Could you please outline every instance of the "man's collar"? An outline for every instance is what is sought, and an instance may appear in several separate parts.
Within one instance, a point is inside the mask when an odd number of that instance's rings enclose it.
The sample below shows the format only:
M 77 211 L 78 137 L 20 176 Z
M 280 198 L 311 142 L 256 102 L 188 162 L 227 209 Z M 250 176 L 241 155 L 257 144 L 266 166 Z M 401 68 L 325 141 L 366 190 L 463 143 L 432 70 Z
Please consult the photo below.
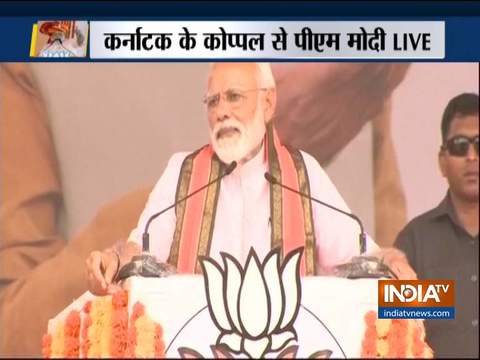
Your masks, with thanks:
M 432 210 L 430 214 L 432 219 L 439 219 L 443 217 L 448 216 L 451 221 L 458 226 L 462 228 L 462 226 L 456 214 L 455 208 L 454 208 L 450 193 L 449 190 L 444 198 L 436 208 Z

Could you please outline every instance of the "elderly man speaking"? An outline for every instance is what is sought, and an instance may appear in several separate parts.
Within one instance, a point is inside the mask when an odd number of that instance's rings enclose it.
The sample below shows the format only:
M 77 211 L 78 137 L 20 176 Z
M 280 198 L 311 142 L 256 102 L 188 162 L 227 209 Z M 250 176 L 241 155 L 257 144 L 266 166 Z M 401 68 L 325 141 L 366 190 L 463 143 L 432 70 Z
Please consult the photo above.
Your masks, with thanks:
M 305 247 L 301 262 L 301 274 L 314 275 L 322 268 L 327 268 L 347 261 L 358 253 L 358 225 L 351 219 L 267 181 L 263 175 L 267 172 L 286 185 L 347 211 L 348 207 L 324 171 L 313 157 L 304 152 L 284 146 L 277 136 L 273 122 L 276 104 L 276 92 L 274 79 L 268 63 L 220 63 L 212 65 L 208 81 L 208 89 L 204 99 L 210 130 L 210 143 L 192 153 L 177 153 L 172 156 L 163 174 L 154 188 L 136 227 L 131 233 L 127 243 L 102 251 L 93 251 L 87 260 L 87 269 L 90 290 L 98 295 L 115 291 L 116 287 L 112 282 L 120 267 L 141 251 L 142 232 L 148 219 L 157 212 L 225 173 L 231 163 L 238 163 L 233 172 L 159 217 L 150 225 L 151 252 L 160 262 L 167 262 L 176 267 L 179 273 L 200 273 L 198 257 L 207 255 L 220 260 L 220 252 L 227 252 L 243 262 L 252 246 L 261 258 L 272 248 L 279 246 L 284 254 L 301 246 Z M 402 253 L 394 250 L 380 251 L 377 245 L 368 237 L 367 246 L 370 253 L 382 254 L 386 262 L 400 278 L 416 278 Z

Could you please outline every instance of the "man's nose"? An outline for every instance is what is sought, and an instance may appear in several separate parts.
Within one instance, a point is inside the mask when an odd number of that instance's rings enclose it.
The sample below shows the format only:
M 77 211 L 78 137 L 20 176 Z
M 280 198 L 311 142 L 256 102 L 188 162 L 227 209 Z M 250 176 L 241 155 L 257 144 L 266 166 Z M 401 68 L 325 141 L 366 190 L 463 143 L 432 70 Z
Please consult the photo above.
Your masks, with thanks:
M 472 161 L 478 160 L 479 155 L 473 144 L 470 144 L 468 148 L 467 156 L 467 160 Z
M 229 104 L 225 99 L 222 95 L 219 100 L 219 101 L 215 109 L 216 119 L 218 121 L 223 121 L 231 117 L 231 108 Z

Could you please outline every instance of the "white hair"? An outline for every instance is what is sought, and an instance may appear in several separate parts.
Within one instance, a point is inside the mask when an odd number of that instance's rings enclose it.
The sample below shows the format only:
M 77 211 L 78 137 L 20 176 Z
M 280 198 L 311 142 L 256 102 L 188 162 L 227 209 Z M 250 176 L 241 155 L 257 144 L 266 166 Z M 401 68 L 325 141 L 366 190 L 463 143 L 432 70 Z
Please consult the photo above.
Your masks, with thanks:
M 270 63 L 254 63 L 257 67 L 257 82 L 259 87 L 264 88 L 271 88 L 275 89 L 276 85 L 274 77 L 271 68 Z M 216 64 L 217 63 L 213 63 L 209 65 L 211 66 L 210 67 L 208 76 L 210 76 L 210 74 Z
M 258 81 L 258 85 L 263 88 L 275 88 L 276 86 L 275 81 L 271 68 L 270 63 L 256 63 L 258 70 L 259 77 Z

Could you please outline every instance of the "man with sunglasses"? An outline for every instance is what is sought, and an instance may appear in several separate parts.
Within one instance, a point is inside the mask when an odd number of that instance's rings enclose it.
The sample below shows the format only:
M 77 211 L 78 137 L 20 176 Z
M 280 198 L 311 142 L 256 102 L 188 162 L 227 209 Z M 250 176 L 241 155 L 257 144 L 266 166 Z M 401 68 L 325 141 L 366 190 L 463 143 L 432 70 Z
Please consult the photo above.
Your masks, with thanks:
M 412 220 L 398 235 L 395 246 L 405 252 L 419 279 L 455 279 L 455 320 L 426 320 L 427 342 L 432 346 L 435 357 L 469 357 L 478 358 L 479 352 L 478 333 L 478 319 L 479 229 L 479 94 L 465 93 L 451 99 L 444 112 L 441 125 L 442 143 L 438 156 L 439 166 L 442 174 L 450 185 L 447 194 L 436 208 Z

